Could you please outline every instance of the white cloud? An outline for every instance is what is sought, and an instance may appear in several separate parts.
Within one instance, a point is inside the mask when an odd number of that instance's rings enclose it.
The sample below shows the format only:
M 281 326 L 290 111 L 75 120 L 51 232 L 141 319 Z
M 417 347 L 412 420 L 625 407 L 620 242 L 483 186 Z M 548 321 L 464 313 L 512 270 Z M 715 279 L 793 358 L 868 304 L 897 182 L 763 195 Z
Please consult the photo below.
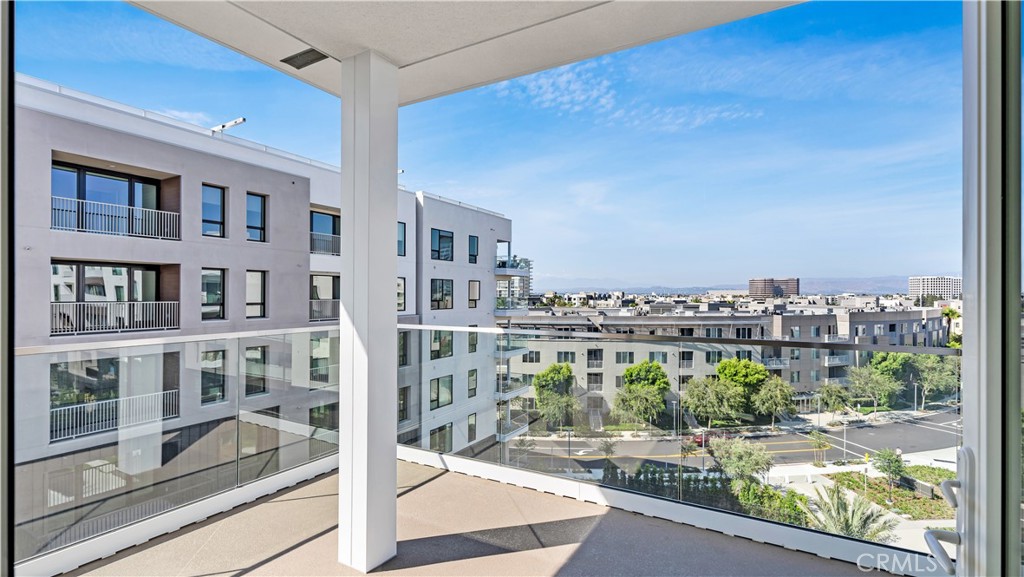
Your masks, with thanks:
M 598 61 L 589 61 L 560 67 L 521 78 L 498 83 L 493 88 L 498 96 L 527 100 L 531 105 L 541 108 L 553 108 L 560 112 L 575 113 L 586 111 L 601 113 L 611 111 L 615 107 L 616 93 L 611 87 L 611 81 L 605 77 L 606 70 L 598 70 Z
M 155 112 L 185 122 L 198 125 L 206 126 L 211 123 L 211 118 L 207 113 L 196 111 L 182 111 L 170 109 L 163 109 Z

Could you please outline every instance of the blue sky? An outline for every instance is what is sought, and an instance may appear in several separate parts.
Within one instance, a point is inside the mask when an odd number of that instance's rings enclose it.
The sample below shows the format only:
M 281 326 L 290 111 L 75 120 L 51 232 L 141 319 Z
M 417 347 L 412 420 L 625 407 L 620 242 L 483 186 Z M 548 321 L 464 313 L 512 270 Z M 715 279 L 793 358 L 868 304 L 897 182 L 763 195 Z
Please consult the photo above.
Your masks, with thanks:
M 399 153 L 403 184 L 502 212 L 513 220 L 514 252 L 534 258 L 537 287 L 559 289 L 580 286 L 683 286 L 740 283 L 753 276 L 850 277 L 959 273 L 961 202 L 961 5 L 955 2 L 812 2 L 730 24 L 401 109 Z M 243 115 L 249 120 L 231 133 L 337 165 L 340 113 L 338 100 L 122 3 L 18 3 L 17 70 L 77 89 L 209 126 Z

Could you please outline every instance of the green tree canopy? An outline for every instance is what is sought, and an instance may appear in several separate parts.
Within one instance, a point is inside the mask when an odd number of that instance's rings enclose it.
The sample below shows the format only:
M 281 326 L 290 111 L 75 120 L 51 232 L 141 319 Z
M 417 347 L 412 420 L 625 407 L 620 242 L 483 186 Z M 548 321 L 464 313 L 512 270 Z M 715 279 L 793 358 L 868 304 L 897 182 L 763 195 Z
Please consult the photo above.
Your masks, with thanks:
M 712 420 L 719 419 L 734 418 L 742 408 L 743 400 L 743 390 L 741 386 L 729 381 L 704 377 L 692 380 L 688 384 L 681 401 L 681 406 L 688 410 L 696 416 L 706 420 L 710 429 Z
M 850 388 L 854 395 L 869 398 L 874 403 L 874 412 L 876 412 L 879 402 L 902 390 L 904 386 L 889 376 L 878 371 L 872 366 L 853 367 L 849 371 Z
M 731 478 L 745 484 L 752 482 L 767 475 L 773 463 L 773 458 L 764 445 L 740 439 L 719 438 L 711 438 L 710 445 L 715 459 L 720 465 L 724 473 Z
M 770 373 L 764 365 L 744 359 L 731 358 L 718 363 L 716 371 L 720 379 L 742 386 L 745 403 L 748 407 L 761 385 L 768 380 Z
M 870 365 L 878 372 L 889 377 L 898 382 L 905 382 L 909 377 L 913 369 L 912 365 L 913 355 L 907 353 L 875 352 L 871 358 Z
M 537 397 L 541 397 L 544 392 L 552 392 L 556 394 L 563 395 L 570 393 L 575 380 L 573 374 L 571 365 L 568 363 L 557 363 L 551 365 L 539 373 L 534 376 L 534 386 Z
M 786 411 L 795 411 L 793 400 L 795 389 L 788 383 L 777 376 L 772 376 L 762 384 L 752 399 L 752 406 L 757 413 L 771 416 L 771 426 L 774 428 L 776 414 Z
M 653 421 L 665 407 L 664 394 L 671 388 L 667 375 L 659 363 L 646 360 L 626 368 L 623 374 L 623 386 L 615 397 L 612 410 L 615 415 L 622 420 L 634 422 L 643 421 Z
M 917 355 L 913 361 L 917 373 L 921 397 L 920 406 L 924 407 L 928 395 L 933 393 L 942 394 L 949 394 L 955 391 L 959 386 L 959 359 L 955 357 L 941 357 L 937 355 Z
M 635 386 L 640 386 L 652 388 L 663 394 L 669 391 L 670 387 L 670 382 L 665 371 L 659 363 L 646 360 L 626 368 L 623 373 L 623 383 L 624 387 Z
M 879 543 L 890 543 L 894 537 L 892 533 L 898 522 L 895 518 L 887 517 L 885 511 L 860 495 L 855 494 L 848 500 L 842 487 L 837 483 L 823 489 L 816 488 L 817 497 L 811 499 L 812 508 L 806 508 L 812 529 Z
M 844 409 L 849 405 L 850 399 L 849 392 L 843 387 L 839 385 L 830 383 L 826 383 L 818 389 L 817 394 L 821 400 L 822 406 L 833 413 L 833 421 L 837 412 Z
M 537 396 L 537 404 L 540 415 L 546 422 L 552 425 L 558 424 L 559 426 L 566 422 L 573 422 L 575 418 L 581 411 L 581 406 L 579 401 L 575 396 L 570 393 L 562 394 L 545 390 L 545 391 Z
M 905 473 L 905 465 L 901 456 L 896 453 L 893 449 L 886 448 L 876 453 L 872 461 L 874 468 L 886 476 L 889 485 L 890 497 L 890 501 L 893 487 Z

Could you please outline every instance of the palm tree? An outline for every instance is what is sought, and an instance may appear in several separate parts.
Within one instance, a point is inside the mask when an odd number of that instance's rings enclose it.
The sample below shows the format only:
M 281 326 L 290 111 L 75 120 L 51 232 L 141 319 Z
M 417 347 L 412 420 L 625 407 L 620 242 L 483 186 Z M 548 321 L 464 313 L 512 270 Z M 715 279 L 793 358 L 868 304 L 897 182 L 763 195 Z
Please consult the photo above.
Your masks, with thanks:
M 893 540 L 892 530 L 897 526 L 897 520 L 887 516 L 886 512 L 863 497 L 855 494 L 851 498 L 847 498 L 842 488 L 836 483 L 822 491 L 820 488 L 816 489 L 817 497 L 810 500 L 813 510 L 805 506 L 812 528 L 831 533 L 879 543 L 887 543 Z
M 945 319 L 947 326 L 947 340 L 952 334 L 952 322 L 961 317 L 961 314 L 957 310 L 947 306 L 942 309 L 941 316 Z

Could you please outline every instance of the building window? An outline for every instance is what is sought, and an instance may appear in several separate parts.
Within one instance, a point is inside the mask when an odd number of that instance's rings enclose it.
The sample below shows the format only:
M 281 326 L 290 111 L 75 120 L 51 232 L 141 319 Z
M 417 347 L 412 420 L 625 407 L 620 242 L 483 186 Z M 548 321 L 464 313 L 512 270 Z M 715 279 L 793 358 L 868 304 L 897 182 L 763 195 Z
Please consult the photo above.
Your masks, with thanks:
M 810 371 L 810 375 L 811 381 L 816 383 L 820 381 L 820 370 L 815 369 Z
M 220 187 L 212 186 L 204 184 L 202 188 L 202 233 L 204 236 L 225 237 L 225 209 L 224 205 L 225 197 L 225 189 Z
M 752 328 L 748 327 L 741 327 L 735 329 L 735 338 L 744 339 L 752 339 Z
M 467 421 L 467 442 L 473 442 L 476 440 L 477 430 L 477 414 L 473 413 L 468 416 Z
M 478 247 L 479 241 L 478 236 L 470 235 L 468 240 L 469 250 L 469 263 L 473 264 L 477 263 L 478 257 Z
M 431 259 L 436 260 L 453 261 L 453 232 L 431 228 Z
M 246 271 L 246 314 L 247 318 L 262 318 L 266 317 L 266 278 L 267 273 L 264 271 Z
M 478 374 L 478 369 L 469 369 L 467 377 L 467 394 L 468 398 L 472 398 L 476 396 L 477 392 Z
M 819 326 L 812 326 L 811 329 L 811 337 L 820 337 L 821 335 L 821 327 Z
M 811 349 L 811 358 L 815 360 L 819 359 L 821 353 L 820 349 Z
M 267 346 L 255 346 L 245 348 L 245 395 L 248 396 L 262 394 L 267 392 L 266 379 Z
M 624 379 L 623 375 L 617 375 L 615 378 L 615 386 L 618 390 L 622 388 L 624 383 Z
M 408 339 L 409 335 L 409 331 L 400 331 L 398 334 L 398 366 L 400 367 L 409 365 L 409 344 Z
M 800 371 L 791 371 L 790 374 L 790 382 L 791 384 L 795 384 L 799 383 L 800 379 Z
M 790 360 L 799 360 L 801 355 L 801 349 L 800 349 L 795 348 L 790 350 Z
M 480 297 L 480 280 L 468 280 L 468 308 L 476 308 Z
M 309 408 L 309 426 L 315 428 L 337 431 L 339 423 L 339 403 L 335 402 Z
M 682 351 L 680 354 L 680 368 L 693 368 L 693 351 Z
M 453 309 L 453 281 L 449 279 L 431 279 L 431 310 L 448 309 Z
M 430 359 L 433 360 L 450 357 L 453 355 L 453 331 L 431 331 Z
M 603 349 L 587 349 L 587 368 L 596 368 L 598 369 L 603 368 Z
M 892 333 L 896 332 L 896 324 L 894 323 L 890 323 L 888 329 L 890 333 Z
M 409 398 L 411 387 L 406 386 L 399 389 L 398 404 L 398 418 L 399 422 L 408 420 L 409 416 Z
M 706 351 L 705 356 L 705 360 L 707 364 L 716 364 L 721 362 L 723 355 L 723 351 Z
M 205 405 L 224 401 L 226 396 L 224 364 L 225 350 L 214 350 L 212 351 L 205 351 L 200 354 L 201 380 L 201 404 Z
M 246 210 L 247 240 L 262 242 L 266 242 L 266 196 L 252 193 L 247 193 L 246 200 Z
M 402 222 L 397 222 L 397 256 L 406 256 L 406 223 Z
M 224 300 L 225 288 L 225 269 L 207 269 L 203 268 L 201 272 L 201 295 L 202 299 L 201 314 L 203 320 L 225 319 L 225 304 Z
M 432 410 L 452 404 L 452 375 L 441 377 L 430 380 L 430 409 Z
M 741 360 L 752 360 L 752 351 L 746 350 L 737 350 L 735 355 L 736 359 Z
M 694 337 L 694 328 L 680 328 L 679 331 L 679 336 L 688 337 Z
M 333 275 L 311 275 L 310 280 L 310 300 L 336 300 L 340 299 L 340 277 Z
M 452 423 L 448 423 L 430 431 L 430 450 L 446 453 L 452 451 Z
M 884 325 L 882 324 L 875 324 L 874 327 L 874 336 L 882 336 L 884 333 Z
M 800 327 L 796 326 L 794 327 L 790 327 L 790 337 L 793 338 L 799 338 L 800 336 Z
M 649 361 L 653 363 L 653 362 L 657 362 L 663 365 L 667 365 L 668 353 L 665 351 L 650 351 L 649 354 Z
M 478 345 L 479 333 L 473 332 L 468 332 L 468 353 L 473 353 L 477 352 Z M 471 328 L 477 325 L 470 325 Z
M 723 338 L 723 328 L 718 327 L 718 328 L 710 327 L 704 329 L 704 334 L 705 338 Z
M 522 363 L 540 363 L 540 351 L 529 351 L 522 356 Z
M 576 353 L 572 351 L 558 351 L 556 357 L 557 355 L 557 363 L 576 363 Z
M 406 311 L 406 281 L 405 277 L 397 277 L 397 311 Z
M 634 352 L 624 352 L 620 351 L 616 353 L 616 364 L 634 364 Z
M 601 392 L 603 389 L 603 373 L 587 373 L 587 382 L 588 392 Z

